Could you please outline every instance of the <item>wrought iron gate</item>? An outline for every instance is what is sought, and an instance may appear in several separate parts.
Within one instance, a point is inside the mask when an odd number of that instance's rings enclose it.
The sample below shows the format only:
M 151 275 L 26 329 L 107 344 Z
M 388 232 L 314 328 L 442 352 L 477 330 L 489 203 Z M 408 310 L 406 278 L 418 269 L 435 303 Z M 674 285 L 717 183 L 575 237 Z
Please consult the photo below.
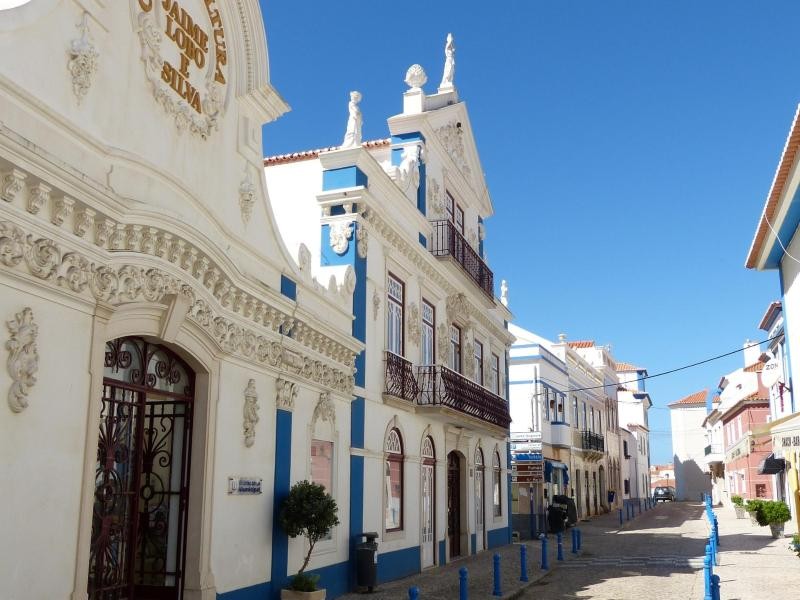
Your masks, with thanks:
M 460 464 L 459 457 L 456 452 L 451 452 L 448 457 L 447 497 L 448 517 L 448 533 L 450 552 L 450 558 L 460 556 L 461 552 L 460 547 L 460 540 L 461 536 L 460 527 L 461 523 L 460 506 Z
M 96 472 L 88 590 L 90 600 L 180 600 L 183 590 L 193 402 L 194 373 L 178 356 L 168 349 L 140 338 L 127 337 L 107 342 Z

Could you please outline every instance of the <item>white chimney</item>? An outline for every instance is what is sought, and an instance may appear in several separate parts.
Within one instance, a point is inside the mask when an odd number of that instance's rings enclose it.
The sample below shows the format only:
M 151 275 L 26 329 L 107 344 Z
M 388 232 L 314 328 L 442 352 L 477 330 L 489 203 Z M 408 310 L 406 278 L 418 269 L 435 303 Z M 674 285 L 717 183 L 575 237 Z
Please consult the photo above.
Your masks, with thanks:
M 744 367 L 747 367 L 758 362 L 761 355 L 760 343 L 753 342 L 748 339 L 745 342 L 743 348 Z

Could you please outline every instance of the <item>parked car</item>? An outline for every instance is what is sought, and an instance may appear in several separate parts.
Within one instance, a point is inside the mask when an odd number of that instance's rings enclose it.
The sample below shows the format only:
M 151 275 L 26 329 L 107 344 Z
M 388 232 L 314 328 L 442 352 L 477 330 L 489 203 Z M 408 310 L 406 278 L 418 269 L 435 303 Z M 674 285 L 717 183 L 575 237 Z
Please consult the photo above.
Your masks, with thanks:
M 668 486 L 660 486 L 655 488 L 653 498 L 655 502 L 664 501 L 675 501 L 675 488 Z

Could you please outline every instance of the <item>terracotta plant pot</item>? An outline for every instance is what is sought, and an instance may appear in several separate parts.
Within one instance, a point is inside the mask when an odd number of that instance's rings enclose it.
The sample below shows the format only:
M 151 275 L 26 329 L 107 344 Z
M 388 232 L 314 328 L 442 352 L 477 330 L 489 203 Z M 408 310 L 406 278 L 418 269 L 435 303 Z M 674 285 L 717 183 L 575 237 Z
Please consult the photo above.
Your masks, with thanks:
M 784 523 L 770 523 L 769 525 L 773 539 L 779 539 L 783 537 L 784 529 Z

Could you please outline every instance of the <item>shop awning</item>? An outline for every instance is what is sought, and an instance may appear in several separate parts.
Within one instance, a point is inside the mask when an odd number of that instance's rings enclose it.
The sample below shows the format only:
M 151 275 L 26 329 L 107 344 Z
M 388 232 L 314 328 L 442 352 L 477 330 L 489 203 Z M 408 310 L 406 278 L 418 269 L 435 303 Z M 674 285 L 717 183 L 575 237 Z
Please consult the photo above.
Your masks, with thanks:
M 544 467 L 544 478 L 545 482 L 550 482 L 552 479 L 552 469 L 563 469 L 563 478 L 565 487 L 569 482 L 568 467 L 565 463 L 558 461 L 546 459 Z
M 773 475 L 785 471 L 785 460 L 782 458 L 775 458 L 774 454 L 771 454 L 760 463 L 757 472 L 762 475 Z

